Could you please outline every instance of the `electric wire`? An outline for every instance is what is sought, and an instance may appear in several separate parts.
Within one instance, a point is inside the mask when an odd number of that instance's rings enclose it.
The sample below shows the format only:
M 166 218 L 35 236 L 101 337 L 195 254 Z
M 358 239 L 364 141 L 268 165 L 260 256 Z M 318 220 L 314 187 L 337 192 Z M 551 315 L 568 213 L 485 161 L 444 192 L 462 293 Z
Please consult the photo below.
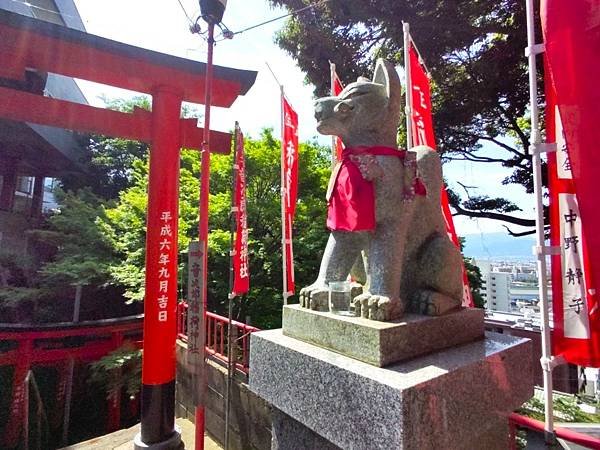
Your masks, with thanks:
M 279 16 L 245 28 L 237 31 L 233 32 L 224 24 L 222 24 L 225 29 L 222 34 L 220 38 L 215 41 L 218 42 L 225 40 L 231 39 L 235 36 L 243 33 L 263 26 L 288 17 L 297 15 L 307 10 L 312 9 L 332 0 L 322 0 L 318 2 L 287 13 L 283 15 Z
M 190 23 L 190 25 L 194 26 L 194 22 L 188 13 L 181 1 L 182 0 L 177 0 L 178 3 L 187 19 Z

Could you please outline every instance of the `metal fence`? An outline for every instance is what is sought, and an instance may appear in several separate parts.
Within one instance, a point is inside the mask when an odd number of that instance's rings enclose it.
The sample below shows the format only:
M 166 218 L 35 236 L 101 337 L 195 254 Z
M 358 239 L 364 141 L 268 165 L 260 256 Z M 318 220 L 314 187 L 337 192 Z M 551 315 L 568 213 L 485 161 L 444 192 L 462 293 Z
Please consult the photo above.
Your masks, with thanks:
M 227 364 L 229 360 L 228 343 L 228 318 L 211 312 L 206 312 L 206 353 L 217 360 Z M 234 345 L 232 346 L 233 354 L 236 370 L 246 375 L 248 374 L 249 362 L 250 338 L 250 333 L 261 330 L 257 328 L 238 321 L 232 320 Z M 187 341 L 187 312 L 188 306 L 186 302 L 180 302 L 178 305 L 177 314 L 178 338 L 185 342 Z

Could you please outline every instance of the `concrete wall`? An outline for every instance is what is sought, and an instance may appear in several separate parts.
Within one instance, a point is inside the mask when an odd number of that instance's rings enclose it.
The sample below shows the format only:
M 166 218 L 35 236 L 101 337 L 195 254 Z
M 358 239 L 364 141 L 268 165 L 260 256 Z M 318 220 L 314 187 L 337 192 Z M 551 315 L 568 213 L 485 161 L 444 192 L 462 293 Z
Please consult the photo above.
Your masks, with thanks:
M 230 430 L 230 448 L 248 450 L 271 450 L 271 410 L 267 403 L 248 390 L 248 386 L 244 377 L 238 374 L 235 379 L 231 389 Z M 214 361 L 209 361 L 207 365 L 208 377 L 208 386 L 205 422 L 206 430 L 213 438 L 223 445 L 224 441 L 225 419 L 225 399 L 227 372 L 226 368 Z M 185 362 L 186 344 L 178 341 L 177 352 L 176 416 L 186 418 L 194 422 L 193 388 L 190 370 Z

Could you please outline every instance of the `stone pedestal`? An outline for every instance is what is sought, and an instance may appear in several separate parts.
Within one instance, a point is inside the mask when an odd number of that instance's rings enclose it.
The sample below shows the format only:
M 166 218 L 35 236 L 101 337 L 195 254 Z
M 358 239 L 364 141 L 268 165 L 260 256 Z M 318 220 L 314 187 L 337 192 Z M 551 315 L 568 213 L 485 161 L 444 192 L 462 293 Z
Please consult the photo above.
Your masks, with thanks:
M 283 307 L 283 334 L 380 367 L 411 358 L 484 338 L 484 310 L 476 308 L 465 308 L 450 314 L 434 317 L 412 314 L 407 314 L 401 319 L 389 322 L 376 321 L 358 317 L 342 316 L 326 312 L 318 312 L 295 305 L 288 305 Z
M 381 368 L 284 335 L 280 329 L 253 333 L 251 338 L 250 389 L 273 405 L 273 448 L 282 450 L 337 449 L 445 449 L 507 449 L 507 415 L 533 395 L 531 344 L 528 340 L 492 333 L 482 339 L 400 362 Z

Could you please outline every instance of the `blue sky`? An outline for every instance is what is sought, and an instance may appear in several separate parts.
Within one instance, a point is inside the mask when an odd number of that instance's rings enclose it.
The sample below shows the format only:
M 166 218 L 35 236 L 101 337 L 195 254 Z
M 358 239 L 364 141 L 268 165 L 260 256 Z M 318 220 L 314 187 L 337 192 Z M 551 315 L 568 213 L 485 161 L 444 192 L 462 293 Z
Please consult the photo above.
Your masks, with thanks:
M 229 130 L 237 119 L 247 135 L 254 136 L 264 127 L 280 128 L 279 88 L 266 66 L 267 62 L 284 85 L 287 96 L 299 114 L 300 140 L 315 139 L 326 145 L 331 139 L 317 135 L 313 113 L 312 87 L 305 84 L 304 76 L 292 59 L 274 44 L 274 35 L 284 22 L 278 21 L 236 36 L 233 40 L 219 42 L 215 49 L 215 64 L 258 71 L 257 81 L 247 95 L 238 99 L 231 109 L 216 108 L 212 114 L 212 129 Z M 189 23 L 177 0 L 74 0 L 88 32 L 108 38 L 157 51 L 200 61 L 206 61 L 206 43 L 188 31 Z M 534 218 L 534 199 L 519 186 L 503 186 L 500 181 L 511 173 L 496 164 L 461 162 L 448 163 L 444 167 L 444 175 L 453 187 L 462 192 L 456 182 L 479 187 L 470 194 L 508 197 L 515 202 L 524 210 L 521 216 Z M 284 10 L 271 8 L 265 0 L 229 0 L 223 21 L 233 32 L 284 14 Z M 474 220 L 457 217 L 455 223 L 459 235 L 500 231 L 504 231 L 500 223 L 484 219 Z M 80 82 L 81 87 L 91 104 L 103 106 L 100 96 L 117 97 L 127 97 L 136 94 L 86 82 Z M 199 9 L 197 0 L 180 0 L 188 13 L 193 19 L 198 15 Z M 520 227 L 511 227 L 518 231 Z

